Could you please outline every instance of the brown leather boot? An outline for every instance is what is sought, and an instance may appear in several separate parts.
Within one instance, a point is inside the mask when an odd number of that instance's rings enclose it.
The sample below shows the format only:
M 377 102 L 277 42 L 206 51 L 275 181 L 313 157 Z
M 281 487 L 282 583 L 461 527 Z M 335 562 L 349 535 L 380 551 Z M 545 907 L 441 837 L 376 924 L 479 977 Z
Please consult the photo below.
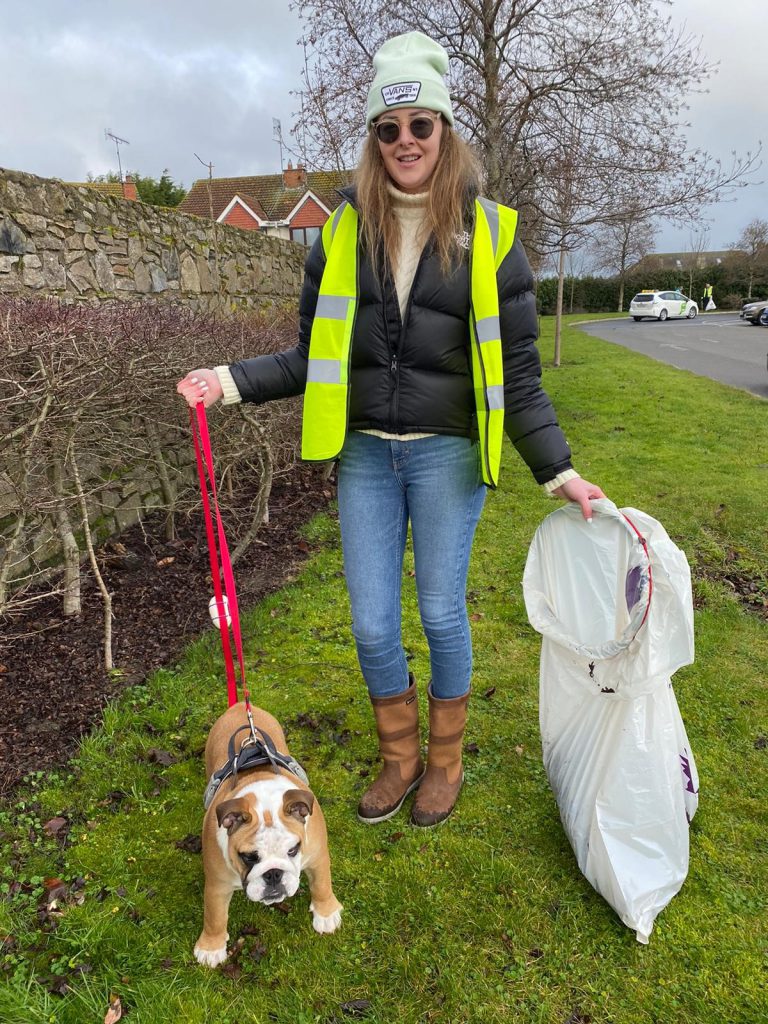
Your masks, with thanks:
M 380 750 L 384 763 L 384 767 L 358 804 L 358 817 L 360 821 L 372 824 L 387 820 L 397 813 L 409 793 L 419 785 L 424 773 L 424 767 L 420 754 L 420 742 L 418 718 L 418 703 L 414 676 L 409 675 L 411 685 L 402 693 L 382 698 L 371 698 L 375 717 Z
M 431 685 L 428 689 L 429 707 L 429 738 L 427 768 L 412 809 L 411 819 L 413 824 L 422 827 L 433 826 L 445 820 L 453 810 L 463 782 L 462 745 L 467 713 L 469 693 L 453 699 L 439 699 L 433 696 Z

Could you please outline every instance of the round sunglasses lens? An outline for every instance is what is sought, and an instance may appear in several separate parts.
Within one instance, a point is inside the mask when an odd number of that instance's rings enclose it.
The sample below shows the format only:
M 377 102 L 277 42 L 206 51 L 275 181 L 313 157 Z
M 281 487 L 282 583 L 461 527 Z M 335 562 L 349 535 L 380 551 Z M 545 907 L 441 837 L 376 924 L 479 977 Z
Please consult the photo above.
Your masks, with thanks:
M 424 140 L 430 137 L 433 132 L 434 126 L 434 121 L 430 118 L 421 117 L 412 119 L 409 126 L 411 133 L 417 140 Z
M 397 122 L 388 121 L 376 124 L 376 133 L 378 138 L 382 143 L 387 144 L 393 143 L 398 139 L 400 132 L 400 128 Z

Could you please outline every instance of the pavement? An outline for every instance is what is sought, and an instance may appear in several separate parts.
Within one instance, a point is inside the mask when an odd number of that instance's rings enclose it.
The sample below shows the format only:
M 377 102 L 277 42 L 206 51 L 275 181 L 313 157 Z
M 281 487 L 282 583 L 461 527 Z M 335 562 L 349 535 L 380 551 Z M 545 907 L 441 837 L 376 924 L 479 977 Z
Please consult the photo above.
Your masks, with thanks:
M 594 321 L 580 326 L 589 334 L 649 356 L 665 363 L 749 392 L 768 400 L 768 329 L 754 326 L 738 317 L 738 313 L 703 313 L 694 319 L 669 320 L 662 322 L 651 320 L 636 322 L 631 318 Z

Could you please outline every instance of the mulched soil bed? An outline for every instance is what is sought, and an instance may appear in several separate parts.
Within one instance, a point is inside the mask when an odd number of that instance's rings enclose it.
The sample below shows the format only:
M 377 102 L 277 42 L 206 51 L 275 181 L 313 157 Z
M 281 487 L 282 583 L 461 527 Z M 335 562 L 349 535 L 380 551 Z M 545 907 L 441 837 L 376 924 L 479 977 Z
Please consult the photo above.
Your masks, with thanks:
M 33 605 L 27 615 L 0 622 L 0 796 L 8 796 L 27 772 L 60 768 L 75 751 L 79 738 L 99 722 L 103 705 L 127 687 L 141 682 L 153 671 L 174 661 L 189 642 L 211 625 L 207 607 L 211 591 L 208 557 L 202 518 L 177 524 L 177 539 L 169 543 L 162 536 L 162 517 L 155 516 L 106 543 L 99 554 L 100 567 L 113 598 L 113 658 L 121 673 L 110 675 L 103 668 L 103 609 L 95 580 L 84 572 L 83 611 L 79 618 L 64 618 L 60 598 L 48 598 Z M 275 481 L 270 501 L 270 522 L 259 530 L 258 540 L 235 567 L 239 601 L 243 609 L 278 588 L 308 555 L 308 545 L 300 539 L 300 529 L 316 512 L 326 507 L 332 494 L 332 486 L 313 467 L 301 467 Z

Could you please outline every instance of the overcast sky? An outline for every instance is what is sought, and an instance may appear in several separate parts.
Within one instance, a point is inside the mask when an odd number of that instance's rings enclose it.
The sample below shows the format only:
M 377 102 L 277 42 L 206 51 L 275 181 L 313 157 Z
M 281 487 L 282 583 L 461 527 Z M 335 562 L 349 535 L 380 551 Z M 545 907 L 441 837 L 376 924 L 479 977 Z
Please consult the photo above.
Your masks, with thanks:
M 73 181 L 118 168 L 115 145 L 104 136 L 106 128 L 129 142 L 120 148 L 123 171 L 134 169 L 157 178 L 167 167 L 174 179 L 187 185 L 208 173 L 194 156 L 213 162 L 215 176 L 273 173 L 279 169 L 279 148 L 272 140 L 272 118 L 280 118 L 287 140 L 296 102 L 290 90 L 298 88 L 301 63 L 298 23 L 285 0 L 133 0 L 125 5 L 97 0 L 0 0 L 0 67 L 4 68 L 0 111 L 0 166 Z M 674 0 L 672 15 L 700 37 L 705 55 L 720 62 L 720 72 L 710 81 L 708 95 L 690 97 L 688 143 L 729 161 L 732 149 L 742 154 L 768 135 L 768 98 L 764 54 L 768 14 L 766 0 Z M 724 248 L 754 216 L 768 218 L 768 186 L 761 184 L 742 190 L 735 201 L 708 210 L 711 226 L 708 249 Z M 658 250 L 690 249 L 689 230 L 669 227 L 657 239 Z M 768 155 L 756 179 L 768 181 Z M 663 117 L 663 112 L 648 110 L 648 117 Z

